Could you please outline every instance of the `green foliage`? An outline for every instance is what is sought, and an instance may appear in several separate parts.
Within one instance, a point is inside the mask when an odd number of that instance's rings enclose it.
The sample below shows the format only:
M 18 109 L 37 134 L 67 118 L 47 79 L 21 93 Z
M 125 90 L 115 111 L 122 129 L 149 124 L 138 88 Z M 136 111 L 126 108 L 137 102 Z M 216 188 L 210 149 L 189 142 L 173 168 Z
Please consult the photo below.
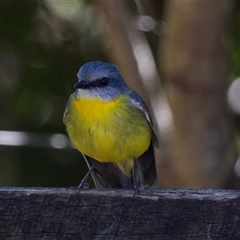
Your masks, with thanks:
M 229 42 L 230 62 L 231 62 L 230 67 L 231 80 L 235 80 L 236 78 L 240 77 L 240 30 L 239 32 L 240 26 L 240 4 L 238 3 L 232 17 L 231 21 Z M 240 117 L 239 115 L 235 115 L 234 119 L 235 133 L 238 152 L 240 152 Z
M 9 130 L 40 133 L 61 133 L 66 134 L 62 118 L 67 99 L 74 90 L 73 85 L 77 80 L 76 75 L 79 67 L 87 61 L 99 59 L 105 60 L 100 37 L 100 27 L 98 23 L 96 10 L 93 5 L 85 1 L 55 2 L 49 1 L 5 2 L 0 4 L 0 14 L 1 22 L 0 31 L 1 35 L 0 42 L 0 102 L 5 103 L 0 106 L 1 115 L 0 119 L 1 125 L 1 130 Z M 5 150 L 0 153 L 0 165 L 8 175 L 2 174 L 3 178 L 0 185 L 49 186 L 64 186 L 77 185 L 86 171 L 86 166 L 80 154 L 74 149 L 70 150 L 58 149 L 60 150 L 42 148 L 40 143 L 39 148 L 9 147 L 0 146 Z M 14 151 L 15 155 L 9 155 L 9 151 Z
M 232 16 L 230 29 L 229 40 L 229 48 L 231 64 L 231 78 L 234 79 L 240 76 L 240 30 L 239 32 L 240 26 L 240 7 L 237 7 Z

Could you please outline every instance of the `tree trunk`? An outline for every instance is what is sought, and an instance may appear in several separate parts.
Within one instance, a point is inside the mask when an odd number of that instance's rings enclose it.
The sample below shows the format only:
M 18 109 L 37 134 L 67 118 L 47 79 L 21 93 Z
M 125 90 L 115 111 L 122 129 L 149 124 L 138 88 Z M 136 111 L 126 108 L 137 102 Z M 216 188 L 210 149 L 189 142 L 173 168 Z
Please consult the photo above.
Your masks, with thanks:
M 232 172 L 236 157 L 235 143 L 233 139 L 233 129 L 228 110 L 226 99 L 226 94 L 228 81 L 228 72 L 226 48 L 224 45 L 226 38 L 228 16 L 230 13 L 232 3 L 227 1 L 215 2 L 173 2 L 168 3 L 166 14 L 166 19 L 168 31 L 162 49 L 163 53 L 162 58 L 164 80 L 166 85 L 166 93 L 169 101 L 173 116 L 173 126 L 169 142 L 169 150 L 171 154 L 170 161 L 167 169 L 170 174 L 167 175 L 161 172 L 166 171 L 166 167 L 159 168 L 160 180 L 161 187 L 193 188 L 219 188 L 223 187 Z M 166 179 L 160 179 L 162 175 Z

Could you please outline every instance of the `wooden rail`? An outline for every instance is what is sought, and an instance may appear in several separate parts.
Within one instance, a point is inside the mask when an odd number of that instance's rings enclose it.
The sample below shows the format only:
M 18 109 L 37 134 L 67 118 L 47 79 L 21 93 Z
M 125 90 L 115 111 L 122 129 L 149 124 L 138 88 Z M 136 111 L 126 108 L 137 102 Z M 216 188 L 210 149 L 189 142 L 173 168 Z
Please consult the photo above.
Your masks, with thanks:
M 68 239 L 115 239 L 119 240 L 126 239 L 154 239 L 165 240 L 194 239 L 219 240 L 224 239 L 235 240 L 240 239 L 240 191 L 210 190 L 145 190 L 136 196 L 134 191 L 112 190 L 82 190 L 78 195 L 75 189 L 55 188 L 0 188 L 0 239 L 57 239 L 61 240 Z

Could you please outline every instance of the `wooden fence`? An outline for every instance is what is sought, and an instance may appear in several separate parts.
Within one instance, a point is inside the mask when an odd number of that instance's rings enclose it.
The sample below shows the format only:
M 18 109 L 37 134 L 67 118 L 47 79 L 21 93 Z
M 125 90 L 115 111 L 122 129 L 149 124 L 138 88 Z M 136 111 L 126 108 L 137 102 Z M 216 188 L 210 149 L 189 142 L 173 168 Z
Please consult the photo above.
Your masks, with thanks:
M 135 191 L 111 190 L 82 190 L 78 195 L 75 189 L 55 188 L 0 188 L 0 239 L 29 239 L 33 240 L 42 239 L 60 240 L 71 239 L 92 239 L 96 240 L 103 239 L 133 239 L 186 240 L 194 239 L 203 240 L 219 240 L 224 239 L 235 240 L 240 239 L 240 191 L 210 190 L 145 190 L 139 194 L 135 195 Z

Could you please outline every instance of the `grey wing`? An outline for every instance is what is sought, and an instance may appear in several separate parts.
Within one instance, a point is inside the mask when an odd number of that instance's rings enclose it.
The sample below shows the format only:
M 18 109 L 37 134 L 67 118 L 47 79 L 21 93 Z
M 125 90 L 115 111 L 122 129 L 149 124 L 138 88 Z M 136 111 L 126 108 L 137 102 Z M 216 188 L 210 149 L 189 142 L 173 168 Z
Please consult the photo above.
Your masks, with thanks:
M 101 163 L 90 157 L 85 155 L 83 155 L 84 158 L 89 168 L 89 170 L 94 163 L 96 165 L 95 166 L 91 174 L 96 187 L 97 188 L 115 188 L 128 189 L 132 189 L 133 182 L 133 178 L 127 178 L 114 163 Z
M 63 116 L 63 122 L 66 126 L 66 119 L 67 113 L 69 109 L 70 105 L 70 100 L 71 96 L 68 100 L 66 105 L 65 108 Z
M 154 148 L 152 143 L 151 143 L 148 149 L 144 154 L 137 158 L 137 162 L 138 172 L 142 181 L 144 187 L 148 186 L 149 187 L 154 187 L 154 188 L 158 187 L 158 183 L 156 166 L 154 152 Z
M 138 157 L 137 161 L 137 165 L 139 170 L 139 174 L 142 179 L 144 185 L 146 185 L 150 187 L 157 187 L 157 175 L 155 159 L 154 152 L 154 146 L 157 147 L 159 146 L 157 137 L 153 129 L 153 126 L 149 111 L 146 105 L 143 100 L 136 92 L 132 91 L 130 95 L 131 100 L 134 107 L 138 108 L 140 112 L 142 112 L 149 123 L 151 127 L 152 131 L 152 140 L 148 149 L 142 156 Z
M 143 113 L 146 119 L 151 127 L 152 131 L 152 142 L 155 147 L 158 148 L 159 145 L 157 137 L 153 129 L 153 124 L 150 115 L 149 111 L 144 101 L 136 92 L 132 91 L 130 94 L 130 96 L 132 103 L 135 107 L 139 109 L 139 111 Z

